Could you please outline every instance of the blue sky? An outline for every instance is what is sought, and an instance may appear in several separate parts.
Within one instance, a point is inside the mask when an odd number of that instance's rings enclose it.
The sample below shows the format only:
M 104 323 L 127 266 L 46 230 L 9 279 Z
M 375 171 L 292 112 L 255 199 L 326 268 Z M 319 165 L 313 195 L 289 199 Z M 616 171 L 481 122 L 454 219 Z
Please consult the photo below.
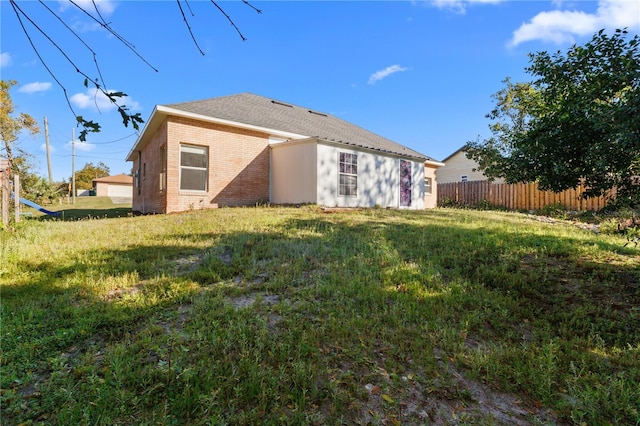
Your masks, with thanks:
M 565 1 L 440 0 L 436 1 L 255 1 L 251 4 L 263 11 L 260 15 L 238 0 L 217 2 L 229 14 L 247 40 L 243 41 L 225 18 L 210 1 L 196 0 L 181 2 L 203 56 L 192 41 L 175 1 L 96 1 L 103 16 L 152 67 L 67 1 L 47 1 L 47 5 L 70 25 L 95 52 L 107 89 L 128 93 L 127 106 L 146 120 L 156 104 L 168 104 L 248 92 L 330 113 L 441 161 L 469 140 L 488 136 L 486 113 L 492 109 L 491 95 L 503 87 L 502 80 L 509 75 L 513 81 L 530 81 L 525 71 L 529 52 L 565 50 L 574 43 L 586 43 L 599 28 L 611 29 L 626 27 L 635 34 L 640 30 L 640 2 L 633 0 Z M 22 29 L 9 0 L 0 1 L 1 22 L 0 78 L 19 82 L 10 93 L 18 111 L 28 113 L 42 123 L 46 115 L 49 123 L 53 176 L 56 181 L 71 177 L 71 141 L 75 120 L 60 86 L 41 64 Z M 108 164 L 112 174 L 131 172 L 131 164 L 123 160 L 137 138 L 133 128 L 124 128 L 117 112 L 83 85 L 84 78 L 23 18 L 36 47 L 65 90 L 76 113 L 101 124 L 102 132 L 89 135 L 87 144 L 76 143 L 76 170 L 88 162 Z M 51 36 L 67 55 L 90 76 L 99 77 L 92 54 L 37 1 L 17 1 L 17 5 Z M 48 176 L 43 134 L 34 138 L 24 133 L 18 143 L 35 156 L 38 174 Z M 95 14 L 91 0 L 75 2 Z

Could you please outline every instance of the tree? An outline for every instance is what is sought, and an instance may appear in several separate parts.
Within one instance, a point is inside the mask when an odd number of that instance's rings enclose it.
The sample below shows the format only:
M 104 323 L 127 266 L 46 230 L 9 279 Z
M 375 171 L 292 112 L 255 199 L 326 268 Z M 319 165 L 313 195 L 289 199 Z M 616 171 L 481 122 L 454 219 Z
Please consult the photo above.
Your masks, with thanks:
M 21 181 L 22 190 L 21 195 L 23 197 L 39 204 L 50 204 L 54 202 L 54 200 L 61 196 L 63 187 L 62 183 L 50 183 L 48 180 L 36 175 L 32 173 L 26 173 Z
M 80 170 L 76 172 L 75 176 L 76 182 L 76 187 L 79 189 L 91 189 L 93 186 L 93 180 L 97 178 L 109 176 L 110 171 L 109 167 L 102 162 L 100 162 L 96 165 L 90 162 L 89 162 Z
M 91 86 L 108 98 L 117 109 L 126 128 L 130 123 L 136 131 L 144 121 L 139 113 L 132 114 L 127 106 L 121 101 L 127 97 L 127 93 L 109 90 L 102 75 L 97 54 L 85 41 L 81 35 L 55 11 L 43 1 L 38 2 L 44 8 L 60 22 L 64 28 L 83 44 L 95 65 L 95 70 L 88 70 L 78 65 L 79 61 L 63 49 L 57 40 L 55 32 L 49 31 L 36 21 L 20 6 L 16 0 L 8 0 L 23 31 L 23 32 L 41 63 L 62 90 L 70 110 L 75 116 L 77 123 L 82 129 L 78 136 L 81 141 L 86 141 L 88 132 L 100 132 L 100 124 L 76 114 L 72 106 L 65 87 L 61 82 L 56 73 L 45 61 L 40 53 L 43 48 L 37 45 L 32 36 L 32 32 L 39 33 L 45 38 L 48 44 L 44 48 L 57 51 L 76 73 L 81 75 L 85 87 Z M 142 61 L 155 71 L 158 71 L 136 50 L 135 46 L 115 30 L 112 23 L 106 21 L 101 12 L 97 0 L 91 0 L 92 7 L 83 5 L 76 0 L 69 0 L 69 3 L 107 31 Z M 194 13 L 187 0 L 176 0 L 177 5 L 183 21 L 192 39 L 200 54 L 205 55 L 193 34 L 183 3 L 193 17 Z M 217 11 L 222 14 L 237 32 L 243 41 L 247 40 L 232 19 L 216 1 L 210 0 Z M 241 1 L 259 14 L 263 13 L 246 0 Z
M 29 154 L 24 151 L 17 142 L 19 136 L 22 131 L 27 131 L 34 136 L 40 132 L 39 126 L 34 118 L 25 113 L 20 113 L 14 116 L 15 107 L 10 95 L 10 89 L 18 83 L 13 80 L 6 81 L 1 79 L 0 84 L 0 136 L 2 139 L 2 150 L 4 154 L 9 162 L 12 172 L 16 174 L 25 174 L 30 167 Z
M 467 157 L 477 161 L 484 173 L 491 178 L 503 177 L 509 183 L 537 181 L 541 189 L 559 191 L 577 187 L 582 181 L 586 188 L 583 195 L 588 198 L 604 195 L 615 188 L 617 201 L 626 204 L 640 204 L 640 186 L 637 181 L 640 174 L 640 39 L 637 35 L 630 38 L 626 30 L 618 30 L 612 35 L 608 35 L 602 30 L 583 46 L 574 45 L 564 54 L 559 51 L 554 54 L 540 52 L 530 55 L 530 66 L 525 70 L 535 78 L 532 82 L 513 84 L 507 79 L 507 87 L 495 94 L 496 108 L 486 116 L 494 121 L 490 126 L 492 137 L 483 141 L 468 142 L 465 147 Z

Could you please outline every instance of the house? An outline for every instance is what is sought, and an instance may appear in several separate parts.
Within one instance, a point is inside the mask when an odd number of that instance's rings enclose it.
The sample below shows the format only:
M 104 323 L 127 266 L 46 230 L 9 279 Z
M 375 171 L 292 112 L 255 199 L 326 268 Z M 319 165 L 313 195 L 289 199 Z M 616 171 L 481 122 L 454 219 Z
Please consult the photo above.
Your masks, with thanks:
M 132 198 L 133 194 L 133 177 L 125 174 L 120 174 L 118 175 L 110 176 L 93 179 L 93 186 L 96 196 L 103 196 L 127 198 Z
M 441 161 L 443 165 L 437 168 L 437 181 L 440 185 L 442 183 L 476 181 L 485 181 L 489 179 L 480 171 L 476 170 L 479 166 L 474 160 L 467 158 L 463 146 Z M 504 179 L 495 179 L 494 183 L 502 183 Z
M 133 210 L 144 213 L 166 213 L 223 206 L 254 205 L 258 203 L 289 204 L 311 203 L 333 207 L 388 207 L 418 209 L 435 206 L 437 197 L 434 186 L 430 195 L 425 196 L 425 177 L 435 180 L 435 168 L 442 164 L 427 156 L 329 114 L 248 93 L 190 102 L 156 106 L 126 159 L 133 162 L 134 177 Z

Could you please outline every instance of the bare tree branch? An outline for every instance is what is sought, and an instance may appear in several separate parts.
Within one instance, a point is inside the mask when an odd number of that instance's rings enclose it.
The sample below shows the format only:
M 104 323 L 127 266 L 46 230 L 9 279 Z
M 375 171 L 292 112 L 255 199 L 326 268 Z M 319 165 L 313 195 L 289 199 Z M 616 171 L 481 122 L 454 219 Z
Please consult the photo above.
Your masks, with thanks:
M 64 20 L 41 0 L 39 0 L 40 4 L 44 7 L 71 33 L 77 38 L 80 43 L 81 43 L 91 52 L 96 69 L 102 86 L 107 87 L 105 82 L 97 59 L 97 55 L 95 51 L 85 42 L 83 38 L 78 35 Z M 94 96 L 94 98 L 96 107 L 99 111 L 97 100 Z
M 226 17 L 229 22 L 235 29 L 243 41 L 247 40 L 241 32 L 234 22 L 226 12 L 218 5 L 216 1 L 212 0 L 211 1 L 220 12 Z M 258 10 L 258 14 L 262 12 Z M 249 4 L 246 1 L 245 4 Z
M 92 15 L 79 5 L 73 0 L 68 0 L 78 9 L 110 33 L 116 38 L 124 45 L 132 51 L 141 61 L 147 65 L 152 69 L 157 72 L 159 71 L 153 66 L 137 51 L 136 47 L 117 32 L 113 28 L 110 23 L 106 22 L 98 10 L 97 6 L 94 1 L 94 6 L 98 12 L 98 14 L 101 19 L 99 20 Z
M 262 14 L 262 10 L 258 9 L 254 6 L 248 1 L 246 0 L 242 0 L 243 3 L 253 9 L 259 14 Z
M 101 93 L 116 107 L 126 128 L 130 123 L 137 131 L 140 124 L 144 122 L 139 113 L 131 114 L 128 107 L 118 101 L 126 97 L 126 93 L 108 90 L 104 77 L 100 68 L 97 54 L 73 28 L 63 20 L 61 16 L 46 4 L 44 0 L 37 1 L 60 22 L 91 53 L 98 75 L 97 79 L 90 77 L 78 64 L 58 43 L 19 6 L 17 0 L 8 0 L 27 39 L 38 59 L 55 82 L 61 88 L 69 109 L 74 115 L 79 126 L 83 128 L 79 136 L 80 141 L 85 141 L 88 132 L 99 132 L 101 126 L 96 122 L 87 120 L 76 113 L 71 103 L 68 92 L 65 87 L 42 56 L 30 33 L 31 29 L 24 25 L 27 21 L 50 43 L 77 72 L 84 77 L 84 86 L 94 85 L 97 94 Z M 112 24 L 106 21 L 99 8 L 96 0 L 91 0 L 95 14 L 78 5 L 77 0 L 68 0 L 72 5 L 108 32 L 138 57 L 145 64 L 158 73 L 158 69 L 152 65 L 139 53 L 134 45 L 113 29 Z M 176 0 L 184 22 L 194 43 L 201 54 L 205 54 L 199 45 L 182 6 L 181 0 Z M 211 0 L 220 13 L 224 16 L 237 32 L 243 41 L 247 41 L 235 23 L 216 1 Z M 262 11 L 253 6 L 248 0 L 241 1 L 261 15 Z M 191 15 L 195 16 L 188 0 L 184 0 Z M 96 107 L 98 107 L 96 96 Z
M 74 111 L 69 99 L 68 94 L 66 89 L 46 63 L 40 54 L 24 24 L 20 15 L 21 14 L 27 18 L 35 27 L 39 29 L 39 27 L 32 22 L 28 17 L 17 5 L 14 0 L 10 0 L 10 3 L 17 17 L 19 23 L 23 31 L 34 51 L 36 55 L 44 67 L 54 80 L 60 87 L 63 91 L 65 98 L 69 107 L 75 116 L 75 111 Z
M 181 5 L 180 0 L 176 0 L 177 3 L 183 18 L 183 20 L 195 45 L 203 57 L 205 54 L 198 44 L 196 39 L 193 33 L 189 23 L 183 10 Z
M 88 83 L 90 82 L 115 105 L 123 120 L 123 124 L 127 127 L 130 122 L 136 130 L 143 121 L 139 113 L 133 114 L 129 114 L 127 105 L 120 105 L 116 99 L 125 97 L 126 94 L 119 92 L 112 92 L 103 87 L 102 82 L 92 78 L 79 67 L 51 37 L 43 30 L 17 5 L 15 0 L 10 0 L 10 3 L 27 38 L 38 58 L 45 68 L 63 91 L 67 103 L 71 111 L 76 117 L 77 123 L 83 127 L 78 139 L 85 142 L 88 132 L 98 132 L 100 128 L 99 124 L 92 121 L 85 120 L 83 117 L 76 114 L 71 103 L 66 89 L 45 62 L 28 32 L 20 15 L 26 19 L 46 38 L 75 69 L 77 73 L 81 74 L 85 79 L 85 87 L 88 87 Z

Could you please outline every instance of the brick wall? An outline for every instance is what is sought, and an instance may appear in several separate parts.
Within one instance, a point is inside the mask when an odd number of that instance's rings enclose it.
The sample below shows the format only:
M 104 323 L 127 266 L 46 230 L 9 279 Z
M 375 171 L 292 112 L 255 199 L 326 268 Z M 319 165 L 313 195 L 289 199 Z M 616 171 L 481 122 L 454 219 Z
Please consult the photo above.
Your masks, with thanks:
M 167 179 L 166 204 L 163 211 L 167 213 L 192 209 L 213 208 L 221 206 L 231 206 L 250 205 L 269 200 L 269 152 L 268 135 L 262 133 L 209 123 L 178 117 L 169 117 L 166 127 L 167 153 Z M 181 191 L 179 179 L 180 143 L 208 147 L 208 179 L 206 192 L 188 191 Z M 159 170 L 155 175 L 155 181 L 159 182 Z M 161 147 L 157 146 L 156 157 L 159 153 Z M 147 159 L 154 154 L 146 153 Z M 150 171 L 147 164 L 147 175 Z M 148 152 L 153 144 L 149 144 Z
M 160 213 L 165 212 L 166 198 L 166 191 L 161 191 L 160 184 L 161 158 L 160 154 L 162 146 L 167 144 L 167 123 L 163 123 L 151 137 L 150 141 L 144 147 L 140 156 L 136 152 L 133 165 L 134 179 L 132 210 L 144 213 Z M 139 174 L 139 179 L 134 178 L 137 171 Z M 137 185 L 139 181 L 139 188 Z

